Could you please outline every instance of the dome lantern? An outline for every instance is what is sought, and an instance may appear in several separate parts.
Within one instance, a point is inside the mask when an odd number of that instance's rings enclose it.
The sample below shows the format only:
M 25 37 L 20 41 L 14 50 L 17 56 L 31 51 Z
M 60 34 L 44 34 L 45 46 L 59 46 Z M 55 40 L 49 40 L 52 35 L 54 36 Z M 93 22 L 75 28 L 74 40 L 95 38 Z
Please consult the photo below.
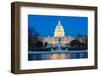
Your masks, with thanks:
M 55 37 L 61 37 L 65 36 L 65 35 L 64 31 L 63 26 L 62 26 L 60 21 L 58 21 L 58 23 L 55 29 L 54 36 Z

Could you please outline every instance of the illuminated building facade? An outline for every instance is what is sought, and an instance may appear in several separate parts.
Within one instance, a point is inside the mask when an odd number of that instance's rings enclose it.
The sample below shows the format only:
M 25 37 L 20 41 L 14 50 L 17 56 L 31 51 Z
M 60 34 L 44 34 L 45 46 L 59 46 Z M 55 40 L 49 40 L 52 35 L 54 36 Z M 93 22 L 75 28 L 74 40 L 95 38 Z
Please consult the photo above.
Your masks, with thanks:
M 49 36 L 44 38 L 44 42 L 48 42 L 48 44 L 52 44 L 53 46 L 57 46 L 57 45 L 59 41 L 59 37 L 61 40 L 62 46 L 66 46 L 65 45 L 70 43 L 73 39 L 74 41 L 74 38 L 70 36 L 65 36 L 65 34 L 63 26 L 62 26 L 60 21 L 59 21 L 56 27 L 54 32 L 54 36 L 52 37 Z

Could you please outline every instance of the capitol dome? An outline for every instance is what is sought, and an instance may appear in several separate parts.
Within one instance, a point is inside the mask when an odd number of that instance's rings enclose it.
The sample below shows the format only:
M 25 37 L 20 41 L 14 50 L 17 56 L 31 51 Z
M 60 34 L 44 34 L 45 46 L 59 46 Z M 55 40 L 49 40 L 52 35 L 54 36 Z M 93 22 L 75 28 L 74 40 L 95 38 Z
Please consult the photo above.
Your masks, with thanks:
M 61 26 L 61 22 L 59 21 L 55 29 L 54 36 L 55 37 L 61 37 L 65 36 L 64 30 L 62 24 Z

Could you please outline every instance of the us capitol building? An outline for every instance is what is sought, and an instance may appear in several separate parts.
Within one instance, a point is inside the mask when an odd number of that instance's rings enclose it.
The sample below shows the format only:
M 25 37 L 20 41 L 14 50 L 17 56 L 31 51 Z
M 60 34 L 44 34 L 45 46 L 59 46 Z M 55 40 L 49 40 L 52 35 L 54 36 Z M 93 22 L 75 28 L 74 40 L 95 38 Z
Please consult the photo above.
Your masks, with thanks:
M 59 37 L 60 38 L 62 46 L 64 46 L 68 44 L 73 40 L 74 40 L 74 38 L 70 36 L 65 36 L 64 28 L 63 27 L 60 21 L 58 21 L 58 23 L 56 27 L 54 32 L 54 36 L 52 37 L 49 36 L 44 38 L 43 41 L 44 42 L 48 42 L 49 46 L 50 44 L 54 46 L 54 47 L 58 45 L 59 41 Z

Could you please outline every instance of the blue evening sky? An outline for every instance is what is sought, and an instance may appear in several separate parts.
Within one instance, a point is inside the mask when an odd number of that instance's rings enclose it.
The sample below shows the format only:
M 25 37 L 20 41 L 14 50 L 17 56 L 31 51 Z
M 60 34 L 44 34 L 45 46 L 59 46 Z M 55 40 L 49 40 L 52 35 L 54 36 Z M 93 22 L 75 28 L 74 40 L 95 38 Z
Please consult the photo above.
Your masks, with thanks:
M 88 33 L 88 17 L 83 17 L 69 16 L 57 16 L 43 15 L 28 15 L 28 27 L 31 27 L 35 29 L 35 31 L 39 33 L 41 37 L 42 35 L 43 37 L 50 36 L 54 36 L 55 27 L 57 26 L 58 22 L 59 21 L 60 21 L 64 29 L 65 33 L 66 36 L 70 36 L 68 35 L 73 36 L 77 36 L 79 34 L 83 35 L 87 35 Z

